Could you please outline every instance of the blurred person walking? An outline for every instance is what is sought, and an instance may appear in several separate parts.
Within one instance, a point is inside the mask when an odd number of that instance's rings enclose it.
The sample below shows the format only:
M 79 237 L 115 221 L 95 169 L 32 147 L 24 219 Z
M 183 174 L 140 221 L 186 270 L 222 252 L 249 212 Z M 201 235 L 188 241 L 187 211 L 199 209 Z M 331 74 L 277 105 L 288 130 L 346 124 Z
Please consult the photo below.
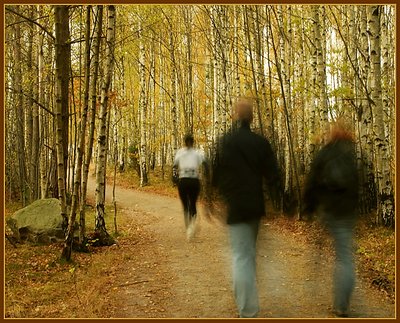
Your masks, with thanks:
M 275 155 L 268 140 L 263 137 L 252 132 L 250 125 L 253 119 L 253 106 L 251 100 L 239 99 L 234 108 L 234 123 L 231 130 L 219 140 L 213 167 L 212 183 L 217 189 L 226 207 L 227 215 L 226 222 L 229 228 L 233 270 L 233 287 L 235 299 L 240 317 L 257 317 L 259 310 L 259 304 L 256 280 L 256 245 L 261 217 L 265 215 L 265 211 L 263 187 L 263 178 L 268 186 L 271 197 L 276 198 L 280 185 L 280 178 Z
M 200 191 L 200 167 L 203 165 L 206 177 L 208 176 L 208 166 L 204 155 L 198 150 L 194 148 L 194 136 L 188 133 L 184 138 L 185 147 L 178 150 L 174 158 L 173 173 L 173 181 L 178 187 L 179 196 L 183 205 L 185 226 L 188 240 L 190 240 L 195 236 L 197 211 L 196 206 L 197 201 Z
M 336 258 L 333 277 L 334 281 L 333 312 L 337 317 L 348 317 L 350 299 L 355 283 L 355 274 L 353 250 L 353 230 L 356 222 L 358 203 L 358 175 L 355 152 L 355 146 L 352 133 L 343 122 L 339 121 L 332 125 L 331 129 L 326 135 L 326 144 L 316 155 L 312 163 L 306 182 L 304 197 L 304 213 L 310 215 L 315 212 L 327 228 L 333 238 Z

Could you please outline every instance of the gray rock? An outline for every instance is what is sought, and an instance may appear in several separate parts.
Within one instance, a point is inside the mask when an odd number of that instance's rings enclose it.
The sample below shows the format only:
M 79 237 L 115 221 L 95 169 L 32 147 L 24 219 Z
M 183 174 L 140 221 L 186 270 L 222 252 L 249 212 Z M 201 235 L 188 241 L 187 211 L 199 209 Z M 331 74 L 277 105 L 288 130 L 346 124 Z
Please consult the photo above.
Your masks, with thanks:
M 62 228 L 62 220 L 60 204 L 59 200 L 54 198 L 44 199 L 38 200 L 14 213 L 7 221 L 7 223 L 16 238 L 22 240 L 27 240 L 32 242 L 49 244 L 50 242 L 63 241 L 64 235 Z

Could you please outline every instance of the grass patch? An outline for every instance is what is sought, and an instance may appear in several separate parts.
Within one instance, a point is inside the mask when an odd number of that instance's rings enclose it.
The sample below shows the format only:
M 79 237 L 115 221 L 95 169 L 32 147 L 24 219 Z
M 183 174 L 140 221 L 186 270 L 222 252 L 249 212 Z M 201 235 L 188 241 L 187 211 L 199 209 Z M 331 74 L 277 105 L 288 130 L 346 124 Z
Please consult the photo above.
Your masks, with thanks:
M 368 218 L 362 220 L 357 228 L 356 233 L 357 244 L 358 248 L 356 253 L 359 260 L 359 267 L 361 275 L 372 284 L 387 294 L 394 302 L 395 292 L 395 233 L 393 229 L 374 225 Z
M 108 298 L 111 288 L 119 272 L 123 270 L 123 264 L 121 260 L 125 251 L 121 246 L 126 246 L 126 250 L 131 248 L 132 241 L 141 239 L 137 230 L 127 230 L 133 226 L 131 219 L 127 220 L 120 210 L 118 221 L 120 233 L 118 243 L 120 244 L 109 247 L 90 248 L 90 253 L 79 253 L 73 252 L 71 263 L 60 261 L 61 252 L 63 247 L 62 243 L 47 245 L 36 245 L 29 243 L 18 244 L 16 249 L 6 240 L 5 249 L 5 318 L 46 318 L 111 317 L 113 312 Z M 87 211 L 87 228 L 94 228 L 94 209 L 89 207 Z M 106 205 L 106 223 L 112 224 L 113 210 L 112 205 Z M 7 214 L 14 213 L 7 207 Z

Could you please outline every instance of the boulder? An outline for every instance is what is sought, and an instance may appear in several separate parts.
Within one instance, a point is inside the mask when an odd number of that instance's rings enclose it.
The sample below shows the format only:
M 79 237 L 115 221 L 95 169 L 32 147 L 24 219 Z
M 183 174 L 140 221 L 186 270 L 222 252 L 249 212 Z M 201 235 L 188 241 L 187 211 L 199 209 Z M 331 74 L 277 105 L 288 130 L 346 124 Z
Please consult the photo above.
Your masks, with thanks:
M 27 240 L 32 242 L 47 243 L 63 241 L 64 235 L 62 228 L 62 220 L 60 204 L 59 200 L 54 198 L 47 199 L 38 200 L 14 213 L 7 221 L 7 223 L 16 238 L 22 240 Z

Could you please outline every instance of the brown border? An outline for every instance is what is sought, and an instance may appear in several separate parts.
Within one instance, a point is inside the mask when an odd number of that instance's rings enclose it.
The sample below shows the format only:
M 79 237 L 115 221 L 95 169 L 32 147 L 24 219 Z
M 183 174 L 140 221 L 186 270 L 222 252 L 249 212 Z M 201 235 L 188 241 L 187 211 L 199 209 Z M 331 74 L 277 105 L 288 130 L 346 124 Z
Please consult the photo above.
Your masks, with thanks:
M 0 44 L 2 51 L 2 63 L 0 67 L 0 73 L 2 81 L 2 91 L 0 91 L 0 95 L 2 104 L 2 112 L 0 115 L 0 142 L 2 143 L 0 150 L 0 164 L 2 167 L 0 174 L 0 184 L 1 182 L 0 196 L 2 203 L 2 217 L 1 234 L 3 243 L 1 251 L 3 262 L 3 264 L 1 273 L 3 285 L 2 283 L 1 303 L 4 309 L 5 275 L 5 227 L 4 223 L 5 211 L 5 186 L 4 182 L 5 178 L 5 145 L 2 144 L 6 142 L 5 141 L 5 121 L 5 101 L 4 94 L 5 82 L 4 84 L 5 63 L 4 46 L 5 36 L 4 19 L 1 19 L 1 39 Z M 2 5 L 0 8 L 0 16 L 4 18 L 4 8 Z
M 277 1 L 275 0 L 266 2 L 264 1 L 223 0 L 216 1 L 208 0 L 201 0 L 200 4 L 292 4 L 296 5 L 319 4 L 329 5 L 344 4 L 354 4 L 358 5 L 365 4 L 394 4 L 396 12 L 395 14 L 396 20 L 396 36 L 397 36 L 397 26 L 399 15 L 397 8 L 397 0 L 375 1 L 371 0 L 342 2 L 342 1 L 325 2 L 314 0 L 304 0 L 300 1 L 290 0 Z M 35 1 L 21 0 L 19 1 L 2 1 L 0 8 L 1 24 L 2 29 L 0 46 L 1 46 L 3 57 L 3 63 L 0 67 L 0 74 L 2 78 L 3 91 L 0 92 L 3 105 L 2 112 L 0 115 L 0 141 L 4 143 L 5 120 L 4 97 L 4 65 L 5 67 L 4 56 L 4 5 L 13 4 L 64 4 L 66 1 L 55 0 L 51 1 Z M 6 320 L 4 317 L 4 296 L 5 274 L 4 260 L 5 252 L 4 220 L 5 200 L 4 182 L 5 176 L 5 152 L 3 144 L 0 149 L 0 163 L 2 167 L 0 174 L 1 187 L 0 194 L 3 203 L 2 206 L 3 214 L 2 218 L 3 224 L 1 227 L 1 232 L 3 239 L 3 247 L 1 251 L 3 260 L 2 273 L 3 283 L 1 297 L 1 302 L 3 310 L 3 314 L 0 320 Z M 397 188 L 397 171 L 399 163 L 400 152 L 397 145 L 399 139 L 400 125 L 397 119 L 397 98 L 399 95 L 399 74 L 397 68 L 399 65 L 399 55 L 396 55 L 396 80 L 395 103 L 395 142 L 395 148 L 396 169 L 394 189 L 395 189 L 395 199 L 396 215 L 398 209 L 397 201 L 399 201 L 400 194 Z M 119 0 L 117 4 L 146 4 L 150 5 L 161 4 L 189 4 L 194 5 L 200 3 L 191 1 L 167 0 L 160 1 L 138 0 L 134 1 L 124 0 Z M 107 319 L 107 320 L 125 320 L 144 321 L 151 320 L 160 321 L 165 320 L 169 321 L 188 320 L 185 318 L 159 318 L 157 319 L 131 318 L 125 319 Z M 112 4 L 112 1 L 98 0 L 96 1 L 74 1 L 68 4 Z M 281 321 L 300 320 L 323 321 L 331 318 L 321 319 L 303 318 L 283 319 L 275 318 L 267 320 L 277 320 Z M 396 286 L 395 319 L 388 318 L 386 319 L 374 319 L 377 320 L 396 320 L 397 316 L 397 274 L 396 276 Z M 396 269 L 397 267 L 397 258 L 399 254 L 397 235 L 397 220 L 395 225 L 396 247 Z M 204 318 L 195 320 L 202 321 L 235 320 L 230 318 L 224 319 L 208 319 Z M 73 319 L 79 321 L 94 321 L 106 319 Z M 72 320 L 66 318 L 54 319 L 54 320 L 61 321 Z M 33 320 L 35 319 L 12 319 L 14 321 Z M 359 319 L 352 319 L 352 322 L 366 320 L 358 318 Z M 396 37 L 396 50 L 398 47 L 399 39 Z M 243 319 L 247 322 L 251 319 Z M 53 320 L 53 319 L 43 319 L 46 320 Z
M 394 185 L 395 205 L 395 237 L 396 253 L 395 266 L 396 270 L 395 287 L 395 317 L 398 318 L 398 304 L 399 306 L 398 297 L 398 284 L 397 260 L 399 256 L 399 251 L 398 228 L 398 217 L 397 219 L 398 210 L 400 193 L 398 187 L 398 177 L 397 170 L 399 169 L 400 153 L 398 146 L 400 131 L 400 125 L 397 112 L 398 108 L 399 89 L 398 85 L 400 84 L 399 79 L 399 56 L 397 53 L 395 62 L 396 65 L 395 70 L 396 74 L 395 83 L 395 143 L 395 181 Z M 399 14 L 398 9 L 396 4 L 395 8 L 396 30 L 395 38 L 396 36 L 395 49 L 396 54 L 399 47 L 400 49 L 399 43 L 398 30 Z

